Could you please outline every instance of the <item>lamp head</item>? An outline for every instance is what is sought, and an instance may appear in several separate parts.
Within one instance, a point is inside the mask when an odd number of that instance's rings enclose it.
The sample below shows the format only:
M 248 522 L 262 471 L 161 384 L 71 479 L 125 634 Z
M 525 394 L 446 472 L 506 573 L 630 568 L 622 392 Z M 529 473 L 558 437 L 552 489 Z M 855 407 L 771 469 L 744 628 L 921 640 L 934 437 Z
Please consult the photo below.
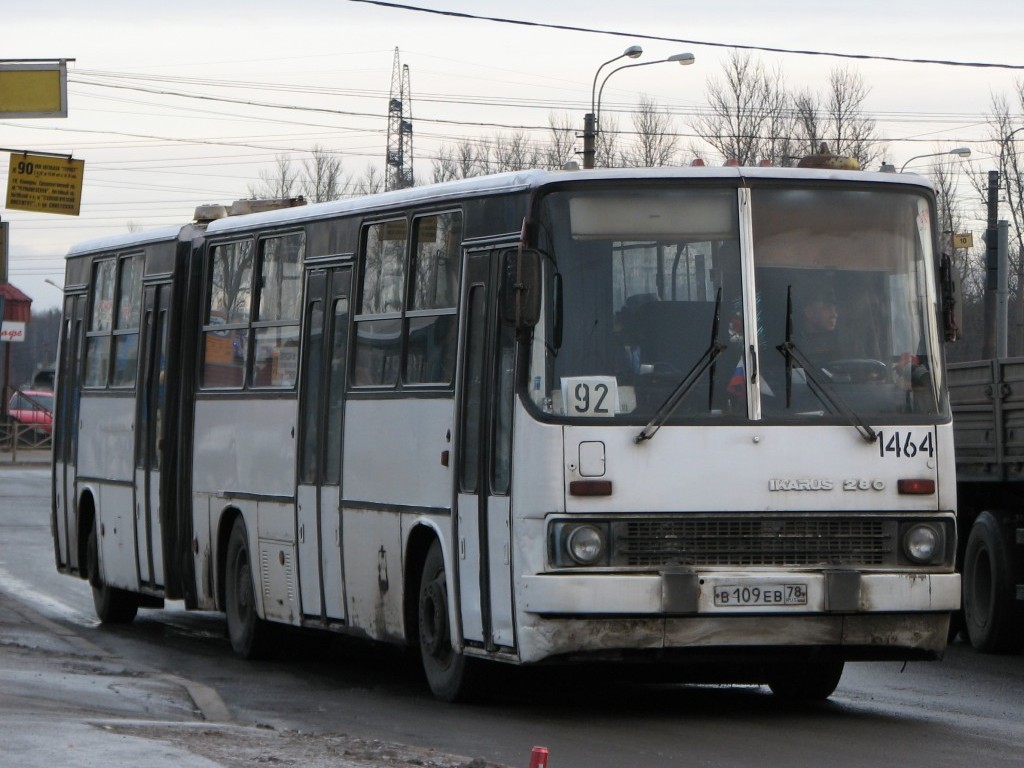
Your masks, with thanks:
M 642 47 L 639 45 L 631 45 L 626 48 L 622 55 L 634 59 L 638 58 L 642 55 L 643 51 Z
M 672 62 L 677 62 L 681 65 L 689 65 L 694 63 L 695 57 L 693 53 L 689 52 L 688 52 L 671 55 L 665 61 Z
M 949 154 L 957 155 L 963 158 L 968 158 L 971 156 L 972 152 L 969 147 L 959 147 L 949 151 Z

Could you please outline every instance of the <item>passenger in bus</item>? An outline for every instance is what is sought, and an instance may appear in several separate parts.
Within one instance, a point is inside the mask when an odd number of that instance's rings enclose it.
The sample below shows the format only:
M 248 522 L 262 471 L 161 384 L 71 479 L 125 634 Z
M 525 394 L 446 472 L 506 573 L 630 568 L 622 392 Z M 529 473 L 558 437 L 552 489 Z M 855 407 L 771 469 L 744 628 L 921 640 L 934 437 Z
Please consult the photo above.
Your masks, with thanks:
M 643 372 L 641 365 L 641 344 L 645 333 L 642 327 L 640 307 L 660 300 L 656 293 L 643 293 L 629 296 L 615 318 L 615 336 L 622 351 L 620 357 L 616 362 L 616 367 L 619 373 L 637 374 Z

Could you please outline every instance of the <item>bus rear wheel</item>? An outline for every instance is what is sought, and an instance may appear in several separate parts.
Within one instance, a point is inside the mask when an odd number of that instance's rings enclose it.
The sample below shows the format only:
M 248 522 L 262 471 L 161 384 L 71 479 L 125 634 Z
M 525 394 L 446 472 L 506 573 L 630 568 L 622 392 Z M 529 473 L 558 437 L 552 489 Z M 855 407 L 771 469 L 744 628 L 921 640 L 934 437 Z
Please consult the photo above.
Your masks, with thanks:
M 963 615 L 970 641 L 977 650 L 990 653 L 1019 651 L 1024 643 L 1024 630 L 1021 613 L 1015 599 L 1015 580 L 1013 574 L 1013 545 L 995 516 L 988 512 L 982 512 L 972 525 L 964 555 L 963 580 Z
M 828 699 L 837 687 L 844 669 L 844 661 L 829 661 L 827 662 L 809 662 L 801 664 L 786 664 L 772 671 L 768 680 L 768 684 L 773 694 L 779 699 L 794 704 L 818 702 Z
M 238 656 L 247 659 L 257 659 L 267 657 L 271 647 L 271 628 L 265 620 L 259 618 L 257 611 L 250 553 L 245 525 L 242 519 L 238 518 L 233 525 L 228 541 L 225 570 L 225 611 L 229 638 L 233 649 Z
M 471 697 L 475 661 L 456 651 L 452 644 L 446 574 L 442 550 L 436 539 L 432 544 L 425 559 L 419 587 L 418 608 L 418 635 L 421 660 L 428 684 L 435 697 L 446 702 L 463 701 Z
M 134 593 L 107 585 L 104 581 L 101 571 L 98 552 L 98 536 L 96 526 L 94 523 L 89 532 L 87 547 L 87 572 L 92 591 L 95 612 L 102 624 L 129 624 L 135 619 L 139 606 L 139 597 Z

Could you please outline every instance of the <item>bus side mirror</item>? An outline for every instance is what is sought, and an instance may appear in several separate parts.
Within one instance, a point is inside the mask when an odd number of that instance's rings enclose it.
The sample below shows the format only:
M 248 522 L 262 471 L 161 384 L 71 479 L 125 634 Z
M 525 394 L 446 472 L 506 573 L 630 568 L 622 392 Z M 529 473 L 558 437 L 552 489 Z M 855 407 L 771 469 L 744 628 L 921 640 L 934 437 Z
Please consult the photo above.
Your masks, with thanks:
M 532 328 L 539 321 L 541 305 L 542 267 L 542 257 L 538 251 L 531 249 L 511 249 L 503 252 L 501 262 L 502 266 L 500 292 L 501 315 L 504 322 L 515 326 L 517 330 Z

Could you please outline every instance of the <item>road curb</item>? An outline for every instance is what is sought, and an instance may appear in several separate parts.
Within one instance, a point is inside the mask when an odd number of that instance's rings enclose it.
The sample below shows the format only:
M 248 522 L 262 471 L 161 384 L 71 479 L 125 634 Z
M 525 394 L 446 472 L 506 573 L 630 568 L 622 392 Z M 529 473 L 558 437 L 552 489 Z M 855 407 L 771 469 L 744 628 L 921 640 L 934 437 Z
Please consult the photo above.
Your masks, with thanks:
M 205 722 L 231 724 L 235 721 L 229 709 L 216 690 L 209 686 L 180 676 L 162 673 L 137 662 L 127 662 L 124 658 L 106 651 L 78 633 L 72 628 L 53 621 L 10 593 L 0 589 L 0 605 L 19 616 L 27 623 L 41 629 L 67 646 L 78 655 L 117 662 L 138 671 L 155 680 L 162 680 L 183 690 Z

